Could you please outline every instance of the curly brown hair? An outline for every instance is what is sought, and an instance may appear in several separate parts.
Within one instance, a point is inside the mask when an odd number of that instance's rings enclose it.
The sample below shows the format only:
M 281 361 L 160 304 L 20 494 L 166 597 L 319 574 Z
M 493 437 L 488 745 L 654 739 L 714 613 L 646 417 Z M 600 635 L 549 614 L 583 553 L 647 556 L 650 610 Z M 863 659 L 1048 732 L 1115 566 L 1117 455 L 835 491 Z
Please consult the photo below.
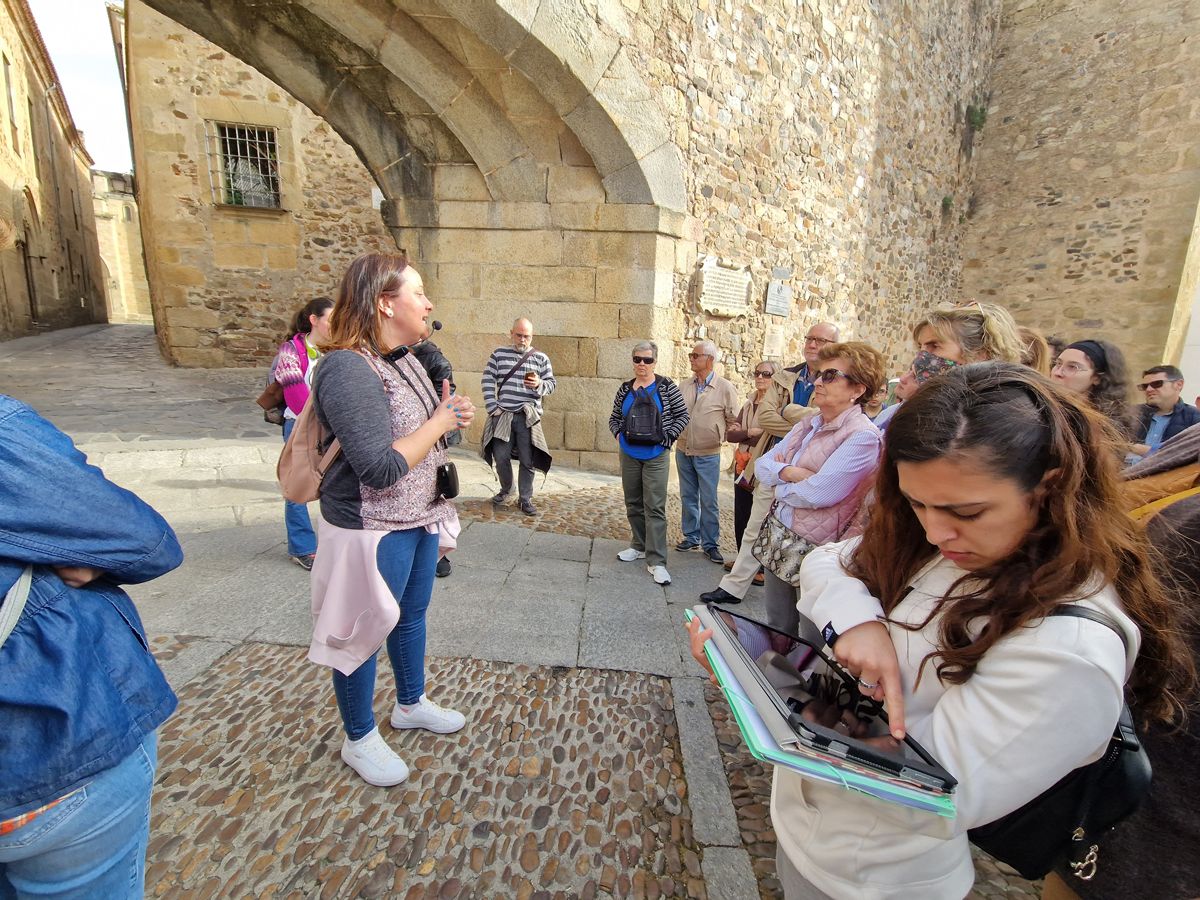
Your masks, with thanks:
M 1008 634 L 1039 620 L 1067 599 L 1088 596 L 1098 590 L 1097 575 L 1114 588 L 1125 610 L 1141 630 L 1142 642 L 1130 682 L 1135 711 L 1146 719 L 1168 720 L 1182 714 L 1195 684 L 1195 662 L 1181 636 L 1181 615 L 1154 574 L 1159 561 L 1145 537 L 1125 512 L 1119 490 L 1115 433 L 1107 420 L 1028 368 L 1008 363 L 980 363 L 953 369 L 928 383 L 903 405 L 891 422 L 876 485 L 876 500 L 865 533 L 846 567 L 878 597 L 888 615 L 897 607 L 911 579 L 935 552 L 899 484 L 897 464 L 957 457 L 1031 492 L 1048 477 L 1054 488 L 1045 492 L 1036 524 L 1009 557 L 962 577 L 946 594 L 954 599 L 939 605 L 921 625 L 904 627 L 919 630 L 940 613 L 938 649 L 921 663 L 933 661 L 937 677 L 951 685 L 967 682 L 989 649 Z
M 854 401 L 863 408 L 885 382 L 885 362 L 879 351 L 865 342 L 851 341 L 826 345 L 818 352 L 818 360 L 824 362 L 840 357 L 845 359 L 848 364 L 845 374 L 854 382 L 864 387 L 864 392 Z

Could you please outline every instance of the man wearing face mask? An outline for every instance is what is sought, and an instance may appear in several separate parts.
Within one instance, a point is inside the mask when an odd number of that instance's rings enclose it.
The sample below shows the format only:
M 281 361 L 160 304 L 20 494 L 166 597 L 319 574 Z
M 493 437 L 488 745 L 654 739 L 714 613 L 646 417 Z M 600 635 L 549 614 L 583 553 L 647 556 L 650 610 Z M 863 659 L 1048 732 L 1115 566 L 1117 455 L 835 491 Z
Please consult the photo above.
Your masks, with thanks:
M 550 361 L 546 354 L 533 348 L 533 326 L 529 319 L 519 318 L 513 324 L 510 334 L 511 346 L 497 348 L 492 354 L 482 375 L 482 390 L 488 414 L 482 441 L 481 455 L 490 466 L 494 461 L 501 489 L 492 499 L 493 505 L 500 506 L 508 500 L 513 490 L 512 459 L 514 444 L 520 466 L 518 483 L 519 509 L 527 516 L 537 515 L 532 502 L 534 471 L 549 472 L 551 459 L 541 426 L 542 408 L 541 399 L 554 391 L 556 383 Z
M 838 327 L 832 323 L 822 322 L 811 326 L 806 334 L 803 346 L 804 362 L 796 366 L 778 369 L 759 406 L 758 423 L 764 432 L 753 452 L 750 463 L 751 471 L 755 460 L 788 434 L 796 423 L 816 413 L 816 409 L 808 406 L 813 392 L 816 373 L 820 370 L 818 356 L 822 348 L 839 340 L 840 334 Z M 746 525 L 745 538 L 732 568 L 722 579 L 718 587 L 700 595 L 701 601 L 730 604 L 739 603 L 745 597 L 760 566 L 752 554 L 752 546 L 774 499 L 773 488 L 756 483 L 750 515 Z

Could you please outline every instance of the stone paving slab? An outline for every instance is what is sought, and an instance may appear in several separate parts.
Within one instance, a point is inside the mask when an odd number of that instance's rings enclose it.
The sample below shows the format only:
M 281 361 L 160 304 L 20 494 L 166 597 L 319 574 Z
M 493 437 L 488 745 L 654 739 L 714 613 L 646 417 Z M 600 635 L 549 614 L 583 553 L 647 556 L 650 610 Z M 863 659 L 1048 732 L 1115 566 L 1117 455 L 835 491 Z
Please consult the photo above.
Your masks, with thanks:
M 413 770 L 404 784 L 386 790 L 365 785 L 337 757 L 342 735 L 325 670 L 307 663 L 297 649 L 245 643 L 181 692 L 181 711 L 163 727 L 147 869 L 148 895 L 159 897 L 533 897 L 706 897 L 700 847 L 693 834 L 669 682 L 649 675 L 430 659 L 430 695 L 468 715 L 468 727 L 454 736 L 380 729 Z M 376 710 L 385 715 L 394 699 L 390 677 L 381 673 Z

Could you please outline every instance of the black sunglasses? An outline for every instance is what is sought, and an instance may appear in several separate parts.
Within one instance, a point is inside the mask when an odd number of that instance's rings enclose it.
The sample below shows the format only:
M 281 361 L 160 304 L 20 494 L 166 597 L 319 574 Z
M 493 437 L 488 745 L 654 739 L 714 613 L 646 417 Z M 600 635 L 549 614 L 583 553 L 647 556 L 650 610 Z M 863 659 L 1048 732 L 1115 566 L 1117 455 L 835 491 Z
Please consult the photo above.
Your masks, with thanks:
M 847 374 L 835 368 L 829 368 L 821 371 L 816 374 L 815 379 L 819 379 L 824 384 L 831 384 L 840 377 L 857 383 L 856 380 Z
M 636 355 L 631 358 L 635 364 L 652 364 L 656 361 L 654 357 L 645 357 Z
M 1165 379 L 1157 379 L 1155 380 L 1138 384 L 1137 387 L 1140 391 L 1145 391 L 1152 388 L 1155 389 L 1160 389 L 1165 385 L 1166 381 Z
M 755 370 L 753 374 L 756 377 L 773 377 L 774 372 L 769 370 Z

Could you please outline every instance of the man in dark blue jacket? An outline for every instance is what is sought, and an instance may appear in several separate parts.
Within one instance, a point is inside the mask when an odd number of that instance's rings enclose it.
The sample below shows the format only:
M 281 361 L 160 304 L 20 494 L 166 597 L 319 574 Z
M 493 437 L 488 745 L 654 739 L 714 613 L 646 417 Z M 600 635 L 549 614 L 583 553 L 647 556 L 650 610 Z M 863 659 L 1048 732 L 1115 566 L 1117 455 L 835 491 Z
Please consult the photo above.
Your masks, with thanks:
M 151 653 L 135 606 L 118 585 L 148 581 L 181 565 L 183 552 L 167 521 L 137 497 L 107 480 L 61 431 L 20 402 L 0 394 L 0 608 L 0 843 L 0 896 L 142 897 L 150 799 L 156 765 L 156 730 L 173 711 L 177 700 Z
M 1135 432 L 1133 451 L 1141 456 L 1155 452 L 1160 445 L 1185 429 L 1200 422 L 1200 410 L 1180 399 L 1184 384 L 1183 374 L 1177 367 L 1163 364 L 1144 371 L 1138 387 L 1145 395 L 1146 403 L 1137 407 L 1137 426 Z

